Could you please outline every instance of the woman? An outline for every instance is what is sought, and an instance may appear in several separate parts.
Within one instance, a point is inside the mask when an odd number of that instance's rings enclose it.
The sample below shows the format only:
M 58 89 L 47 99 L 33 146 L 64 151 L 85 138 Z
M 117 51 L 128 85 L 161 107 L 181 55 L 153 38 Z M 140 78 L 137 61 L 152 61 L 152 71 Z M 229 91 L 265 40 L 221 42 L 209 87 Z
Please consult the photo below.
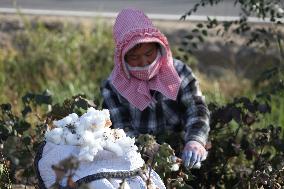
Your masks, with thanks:
M 104 99 L 103 104 L 103 108 L 109 109 L 112 122 L 115 128 L 121 128 L 128 132 L 129 135 L 135 135 L 149 133 L 158 137 L 167 135 L 171 136 L 176 136 L 177 131 L 184 131 L 184 140 L 185 144 L 182 153 L 183 162 L 185 166 L 190 168 L 200 161 L 205 159 L 207 153 L 205 147 L 209 131 L 209 112 L 198 85 L 197 81 L 190 68 L 180 61 L 173 58 L 167 39 L 156 27 L 154 27 L 151 21 L 142 11 L 134 9 L 124 9 L 119 14 L 116 19 L 113 29 L 113 34 L 115 45 L 114 67 L 112 72 L 107 80 L 103 82 L 101 89 L 102 95 Z

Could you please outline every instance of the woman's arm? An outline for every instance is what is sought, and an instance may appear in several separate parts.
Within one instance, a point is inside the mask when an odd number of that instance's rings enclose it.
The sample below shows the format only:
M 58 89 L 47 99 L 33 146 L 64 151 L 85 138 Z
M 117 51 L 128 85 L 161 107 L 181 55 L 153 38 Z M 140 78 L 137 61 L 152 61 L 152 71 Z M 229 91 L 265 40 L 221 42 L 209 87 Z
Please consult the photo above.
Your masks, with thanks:
M 209 125 L 209 120 L 210 114 L 207 106 L 205 102 L 205 98 L 202 94 L 200 90 L 198 82 L 196 78 L 189 67 L 183 64 L 183 65 L 180 69 L 180 74 L 182 81 L 180 90 L 179 99 L 181 103 L 185 110 L 184 114 L 185 130 L 186 131 L 185 138 L 186 142 L 194 140 L 200 143 L 205 146 L 210 128 Z
M 183 162 L 185 166 L 190 168 L 194 167 L 198 163 L 206 159 L 207 153 L 205 147 L 207 141 L 209 130 L 209 118 L 210 114 L 207 106 L 205 102 L 205 99 L 201 92 L 197 81 L 194 75 L 189 67 L 180 62 L 177 67 L 181 77 L 182 81 L 179 93 L 179 100 L 184 111 L 183 115 L 185 126 L 185 132 L 186 130 L 185 139 L 186 143 L 183 152 L 182 156 Z

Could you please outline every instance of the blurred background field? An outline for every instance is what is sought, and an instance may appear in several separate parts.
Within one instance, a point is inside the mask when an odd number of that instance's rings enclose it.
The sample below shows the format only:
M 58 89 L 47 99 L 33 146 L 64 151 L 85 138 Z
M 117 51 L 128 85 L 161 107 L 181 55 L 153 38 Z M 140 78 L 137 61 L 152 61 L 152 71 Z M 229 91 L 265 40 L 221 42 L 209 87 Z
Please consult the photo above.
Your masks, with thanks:
M 90 99 L 95 99 L 96 104 L 101 105 L 100 86 L 101 80 L 106 79 L 113 66 L 113 54 L 114 46 L 112 38 L 112 26 L 113 20 L 100 18 L 88 19 L 84 18 L 50 17 L 15 15 L 0 15 L 0 104 L 9 102 L 16 106 L 21 104 L 21 97 L 28 92 L 38 93 L 47 89 L 52 93 L 54 102 L 61 102 L 65 99 L 77 94 L 85 94 Z M 206 41 L 199 49 L 190 54 L 181 52 L 184 37 L 193 27 L 196 23 L 192 23 L 181 21 L 158 21 L 153 21 L 169 39 L 174 57 L 181 59 L 190 65 L 199 79 L 202 90 L 207 98 L 207 102 L 217 102 L 223 104 L 238 96 L 254 97 L 259 91 L 261 86 L 265 86 L 265 82 L 255 84 L 264 71 L 280 64 L 278 48 L 274 43 L 270 49 L 258 49 L 240 44 L 245 37 L 238 37 L 235 44 L 225 43 L 223 37 L 210 37 L 210 41 Z M 284 102 L 283 97 L 278 97 L 272 108 L 273 121 L 280 125 L 284 125 Z

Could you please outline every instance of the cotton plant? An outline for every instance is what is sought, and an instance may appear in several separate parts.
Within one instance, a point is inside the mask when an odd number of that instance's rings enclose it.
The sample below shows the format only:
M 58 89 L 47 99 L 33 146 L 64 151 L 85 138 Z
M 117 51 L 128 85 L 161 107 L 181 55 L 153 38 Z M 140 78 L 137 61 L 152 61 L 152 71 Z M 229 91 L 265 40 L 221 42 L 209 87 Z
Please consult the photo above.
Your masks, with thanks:
M 71 145 L 79 147 L 78 159 L 81 161 L 92 161 L 98 152 L 102 150 L 106 150 L 112 152 L 118 156 L 122 156 L 126 153 L 133 151 L 137 151 L 138 147 L 134 144 L 136 139 L 128 137 L 122 129 L 110 129 L 111 124 L 109 110 L 106 109 L 100 110 L 91 107 L 83 115 L 79 117 L 76 113 L 72 113 L 60 120 L 53 121 L 53 125 L 52 129 L 47 130 L 45 135 L 46 141 L 51 142 L 58 145 Z

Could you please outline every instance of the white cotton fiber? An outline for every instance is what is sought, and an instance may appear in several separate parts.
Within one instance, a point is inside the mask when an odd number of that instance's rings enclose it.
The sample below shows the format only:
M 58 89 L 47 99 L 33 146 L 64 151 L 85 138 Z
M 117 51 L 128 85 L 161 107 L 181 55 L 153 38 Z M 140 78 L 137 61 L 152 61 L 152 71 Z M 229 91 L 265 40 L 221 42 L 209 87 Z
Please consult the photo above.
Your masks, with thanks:
M 105 142 L 104 149 L 105 149 L 114 153 L 118 156 L 122 156 L 123 155 L 123 151 L 121 147 L 116 143 L 109 140 Z
M 137 147 L 135 144 L 135 139 L 126 136 L 124 130 L 120 129 L 110 129 L 109 127 L 110 115 L 109 110 L 105 109 L 101 110 L 97 110 L 91 106 L 82 116 L 78 117 L 78 115 L 74 113 L 70 114 L 62 119 L 52 123 L 57 127 L 47 132 L 45 136 L 47 141 L 57 144 L 65 144 L 79 147 L 79 152 L 78 156 L 80 161 L 93 161 L 94 157 L 98 152 L 102 150 L 106 150 L 112 152 L 118 156 L 122 156 L 126 153 L 130 151 L 137 151 Z
M 81 146 L 94 146 L 95 144 L 95 139 L 93 133 L 91 131 L 87 131 L 86 129 L 81 137 L 80 142 Z
M 85 129 L 83 130 L 91 128 L 92 124 L 92 117 L 90 116 L 85 115 L 85 116 L 80 118 L 79 121 L 80 128 L 81 127 Z
M 173 171 L 178 171 L 179 169 L 179 164 L 178 163 L 174 163 L 171 167 L 170 170 Z
M 46 132 L 45 135 L 46 140 L 47 140 L 56 144 L 61 144 L 64 139 L 62 136 L 63 134 L 63 128 L 55 128 L 51 130 Z
M 123 129 L 114 129 L 113 131 L 115 139 L 125 138 L 126 136 L 126 135 Z
M 108 109 L 104 109 L 100 111 L 102 112 L 102 114 L 106 120 L 110 120 L 110 114 Z
M 106 121 L 104 117 L 103 116 L 97 117 L 96 121 L 95 119 L 93 124 L 94 128 L 94 129 L 98 130 L 99 129 L 103 129 L 105 127 L 106 123 Z
M 62 119 L 57 121 L 53 121 L 53 124 L 57 127 L 63 127 L 70 124 L 74 124 L 78 119 L 78 115 L 75 113 L 71 113 L 73 114 L 70 114 Z
M 80 136 L 76 134 L 74 134 L 70 132 L 68 132 L 65 137 L 66 144 L 69 145 L 79 145 L 79 138 Z
M 133 151 L 137 151 L 138 149 L 136 145 L 135 144 L 135 139 L 133 138 L 127 137 L 123 137 L 125 138 L 121 138 L 117 140 L 116 139 L 116 144 L 117 142 L 120 147 L 121 145 L 121 147 L 125 153 L 126 153 L 133 150 Z
M 79 161 L 93 161 L 94 157 L 95 156 L 90 153 L 90 148 L 88 146 L 84 146 L 86 147 L 81 148 L 78 156 Z

